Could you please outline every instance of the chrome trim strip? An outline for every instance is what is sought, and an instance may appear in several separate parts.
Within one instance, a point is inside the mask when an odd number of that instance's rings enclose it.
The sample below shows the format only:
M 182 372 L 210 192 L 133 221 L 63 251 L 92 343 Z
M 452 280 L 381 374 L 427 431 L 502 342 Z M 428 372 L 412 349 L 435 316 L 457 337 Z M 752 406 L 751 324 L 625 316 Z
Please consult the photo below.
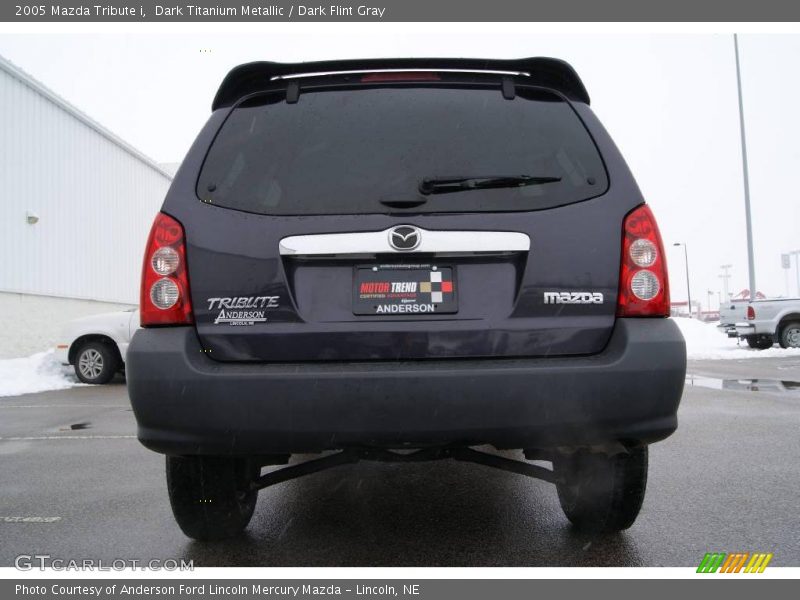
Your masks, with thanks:
M 278 250 L 282 256 L 302 256 L 376 254 L 380 253 L 403 254 L 430 253 L 459 253 L 468 254 L 506 252 L 527 252 L 530 248 L 530 238 L 526 233 L 505 231 L 468 231 L 428 230 L 417 228 L 422 236 L 419 245 L 412 250 L 398 250 L 389 245 L 389 234 L 393 227 L 380 231 L 318 234 L 291 236 L 281 239 Z

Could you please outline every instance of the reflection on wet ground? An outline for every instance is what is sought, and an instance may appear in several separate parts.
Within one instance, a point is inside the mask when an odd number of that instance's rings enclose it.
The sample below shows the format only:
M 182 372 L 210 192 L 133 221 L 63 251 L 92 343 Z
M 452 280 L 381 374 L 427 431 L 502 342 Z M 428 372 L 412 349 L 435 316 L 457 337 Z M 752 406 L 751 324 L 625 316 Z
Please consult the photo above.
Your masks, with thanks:
M 795 395 L 800 396 L 800 382 L 796 381 L 762 378 L 749 379 L 733 378 L 719 378 L 687 374 L 685 381 L 686 386 L 696 386 L 719 390 L 726 390 L 779 393 Z

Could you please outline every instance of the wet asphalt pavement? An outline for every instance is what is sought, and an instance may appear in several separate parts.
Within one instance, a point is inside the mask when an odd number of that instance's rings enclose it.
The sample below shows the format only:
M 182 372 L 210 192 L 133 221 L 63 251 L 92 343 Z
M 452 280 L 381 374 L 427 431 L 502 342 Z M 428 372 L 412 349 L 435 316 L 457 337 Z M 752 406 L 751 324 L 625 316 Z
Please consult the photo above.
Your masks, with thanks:
M 19 554 L 45 554 L 64 559 L 193 559 L 196 566 L 692 566 L 708 551 L 774 552 L 773 566 L 800 566 L 800 393 L 790 385 L 723 386 L 722 380 L 800 381 L 800 358 L 691 362 L 689 370 L 696 378 L 686 387 L 677 434 L 651 448 L 648 490 L 642 512 L 633 527 L 622 534 L 597 536 L 575 533 L 562 514 L 552 485 L 483 466 L 446 461 L 416 464 L 357 463 L 263 489 L 252 521 L 242 538 L 208 545 L 186 539 L 173 521 L 166 492 L 163 457 L 143 449 L 135 439 L 135 424 L 123 382 L 0 399 L 0 566 L 11 566 Z

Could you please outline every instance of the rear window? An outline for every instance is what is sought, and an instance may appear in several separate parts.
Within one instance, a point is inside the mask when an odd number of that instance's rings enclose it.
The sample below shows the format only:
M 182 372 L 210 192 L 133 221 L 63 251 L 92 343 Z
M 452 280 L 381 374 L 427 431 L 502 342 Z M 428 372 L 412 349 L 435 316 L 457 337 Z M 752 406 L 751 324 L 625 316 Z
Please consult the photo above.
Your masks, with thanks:
M 428 87 L 406 88 L 370 88 L 303 92 L 296 104 L 287 104 L 284 92 L 264 93 L 237 106 L 225 121 L 208 152 L 198 180 L 197 195 L 202 201 L 223 207 L 261 214 L 284 215 L 377 213 L 398 212 L 385 204 L 419 202 L 412 212 L 528 211 L 562 205 L 598 196 L 607 190 L 607 176 L 601 157 L 583 123 L 569 105 L 553 93 L 518 86 L 516 99 L 506 100 L 497 88 L 469 88 Z M 558 182 L 507 188 L 479 189 L 424 195 L 418 189 L 423 178 L 507 176 L 561 177 Z

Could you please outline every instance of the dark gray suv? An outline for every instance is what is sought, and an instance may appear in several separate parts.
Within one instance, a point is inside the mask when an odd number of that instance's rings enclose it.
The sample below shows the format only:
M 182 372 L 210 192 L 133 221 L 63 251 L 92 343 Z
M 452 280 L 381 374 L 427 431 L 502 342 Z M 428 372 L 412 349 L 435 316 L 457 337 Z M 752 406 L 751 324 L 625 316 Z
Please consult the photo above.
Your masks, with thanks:
M 684 339 L 670 318 L 666 261 L 657 225 L 617 147 L 589 108 L 589 96 L 575 71 L 565 62 L 545 57 L 517 60 L 377 59 L 291 64 L 259 62 L 233 68 L 218 89 L 211 116 L 181 166 L 153 226 L 143 264 L 140 329 L 128 350 L 128 387 L 142 444 L 167 456 L 167 481 L 175 518 L 188 537 L 219 540 L 247 527 L 260 488 L 355 460 L 465 460 L 555 482 L 565 515 L 577 528 L 621 530 L 633 524 L 645 495 L 648 446 L 675 431 L 686 366 Z M 528 462 L 473 447 L 489 445 L 497 449 L 522 449 Z M 325 453 L 305 462 L 290 461 L 292 454 Z

